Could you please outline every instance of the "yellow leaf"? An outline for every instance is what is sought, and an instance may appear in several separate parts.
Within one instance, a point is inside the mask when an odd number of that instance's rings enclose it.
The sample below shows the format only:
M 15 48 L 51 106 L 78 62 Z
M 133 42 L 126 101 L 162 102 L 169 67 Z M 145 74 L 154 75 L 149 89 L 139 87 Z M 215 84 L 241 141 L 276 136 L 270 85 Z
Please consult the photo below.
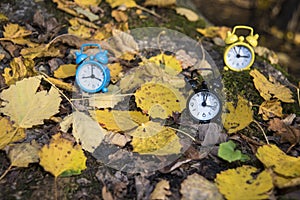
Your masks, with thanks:
M 0 150 L 5 148 L 8 144 L 24 139 L 26 137 L 24 129 L 20 128 L 13 127 L 12 124 L 7 118 L 1 117 L 0 120 Z
M 193 11 L 187 8 L 181 7 L 177 7 L 176 9 L 176 13 L 181 15 L 185 16 L 188 20 L 193 22 L 198 20 L 199 18 L 199 16 Z
M 69 22 L 71 25 L 68 29 L 68 33 L 74 35 L 75 35 L 81 38 L 86 39 L 90 38 L 92 35 L 93 29 L 85 26 L 85 25 L 80 24 L 76 18 L 73 18 L 69 20 Z
M 105 128 L 111 131 L 127 131 L 132 129 L 148 121 L 149 121 L 149 117 L 137 111 L 124 111 L 114 110 L 110 111 L 106 110 L 97 110 L 92 112 L 91 111 L 92 116 Z
M 184 109 L 185 105 L 185 100 L 178 90 L 177 90 L 170 85 L 158 83 L 149 82 L 142 85 L 140 89 L 135 92 L 135 101 L 139 107 L 144 111 L 142 112 L 148 113 L 151 117 L 156 118 L 160 118 L 164 119 L 172 115 L 173 112 L 180 112 Z
M 91 153 L 93 153 L 95 150 L 101 143 L 107 131 L 102 128 L 96 121 L 89 116 L 82 112 L 76 111 L 73 114 L 73 120 L 74 118 L 73 125 L 73 136 L 75 137 L 76 141 L 81 143 L 83 149 Z
M 292 103 L 294 102 L 292 93 L 290 89 L 279 83 L 273 83 L 267 80 L 267 78 L 256 69 L 250 71 L 250 75 L 254 78 L 253 81 L 256 88 L 260 93 L 260 94 L 265 100 L 269 100 L 272 98 L 276 98 L 284 102 L 288 103 Z
M 137 5 L 135 1 L 133 0 L 106 0 L 107 3 L 113 8 L 120 6 L 125 6 L 127 8 L 131 8 L 136 6 Z
M 33 60 L 27 59 L 22 59 L 22 57 L 15 57 L 10 63 L 11 68 L 6 68 L 4 69 L 4 73 L 2 74 L 5 80 L 5 83 L 8 85 L 14 84 L 15 82 L 20 80 L 26 77 L 32 76 L 35 74 L 35 70 L 34 68 L 35 64 Z
M 111 79 L 112 83 L 116 83 L 119 79 L 120 81 L 121 75 L 121 73 L 123 69 L 121 65 L 119 64 L 121 63 L 115 63 L 111 64 L 108 64 L 107 67 L 109 68 L 110 72 Z
M 0 21 L 7 21 L 8 19 L 4 14 L 0 13 Z
M 165 180 L 161 180 L 161 181 L 157 183 L 153 191 L 150 196 L 150 199 L 168 199 L 167 196 L 170 196 L 172 194 L 170 190 L 170 186 L 169 182 Z
M 114 19 L 118 22 L 124 22 L 128 21 L 128 17 L 126 13 L 122 11 L 118 10 L 113 10 L 111 13 L 112 17 L 114 17 Z
M 80 145 L 75 145 L 70 141 L 61 137 L 60 133 L 54 135 L 51 140 L 49 145 L 44 146 L 39 153 L 40 159 L 40 164 L 44 169 L 52 174 L 57 177 L 63 174 L 71 175 L 76 174 L 80 174 L 82 170 L 86 169 L 86 158 Z
M 70 83 L 62 82 L 64 81 L 55 78 L 49 77 L 47 77 L 48 82 L 49 81 L 58 87 L 65 90 L 70 91 L 76 91 L 76 88 Z
M 211 38 L 219 37 L 223 39 L 224 41 L 227 35 L 227 32 L 231 30 L 229 27 L 221 26 L 223 27 L 214 26 L 210 26 L 206 28 L 201 29 L 203 28 L 197 28 L 196 30 L 200 33 L 206 37 Z
M 248 104 L 248 101 L 242 97 L 238 95 L 238 100 L 236 108 L 235 109 L 234 104 L 235 103 L 231 102 L 226 103 L 226 108 L 229 112 L 222 115 L 223 123 L 225 129 L 228 130 L 228 133 L 234 133 L 245 128 L 246 127 L 253 121 L 253 113 L 251 108 Z
M 59 78 L 66 78 L 70 77 L 75 76 L 76 72 L 77 65 L 73 64 L 62 64 L 64 65 L 60 65 L 59 68 L 54 71 L 54 77 Z
M 85 7 L 94 6 L 98 6 L 101 2 L 101 0 L 83 0 L 85 1 L 81 0 L 74 0 L 75 3 L 81 6 Z
M 159 54 L 159 55 L 149 58 L 148 61 L 155 63 L 157 65 L 163 64 L 167 73 L 172 75 L 176 75 L 182 71 L 182 68 L 181 63 L 175 56 L 163 54 Z
M 89 106 L 99 108 L 113 108 L 113 107 L 124 99 L 124 95 L 116 93 L 112 90 L 110 90 L 111 86 L 108 87 L 109 90 L 110 91 L 106 93 L 98 93 L 91 95 L 90 94 L 89 101 Z
M 31 163 L 37 163 L 39 160 L 39 154 L 38 156 L 39 150 L 39 146 L 35 141 L 31 144 L 29 143 L 25 143 L 15 144 L 9 147 L 9 149 L 8 156 L 11 162 L 11 166 L 22 167 L 29 167 L 27 166 Z
M 56 48 L 52 46 L 48 47 L 50 46 L 43 44 L 40 45 L 35 47 L 25 48 L 23 48 L 20 53 L 24 58 L 32 59 L 32 60 L 36 58 L 47 57 L 62 57 L 62 54 L 60 53 L 60 49 Z
M 166 7 L 171 6 L 176 4 L 176 0 L 145 0 L 147 1 L 143 4 L 146 6 L 151 6 Z
M 5 38 L 9 38 L 13 39 L 16 38 L 20 38 L 25 37 L 31 35 L 32 32 L 30 30 L 26 30 L 24 27 L 17 25 L 19 24 L 14 24 L 10 23 L 6 25 L 5 24 L 4 29 L 3 35 Z
M 279 174 L 286 177 L 300 177 L 300 158 L 293 157 L 287 155 L 282 151 L 275 145 L 266 145 L 259 147 L 256 154 L 257 158 L 268 168 L 272 168 L 272 170 L 278 174 Z
M 133 151 L 142 154 L 163 155 L 176 154 L 180 153 L 181 147 L 181 143 L 180 145 L 179 139 L 174 130 L 170 128 L 162 126 L 158 123 L 150 121 L 144 124 L 143 124 L 136 129 L 131 135 L 133 138 L 131 143 L 133 147 Z
M 300 177 L 293 178 L 281 176 L 274 173 L 273 176 L 273 181 L 275 186 L 281 189 L 283 188 L 292 187 L 300 185 Z
M 247 200 L 247 199 L 251 200 L 258 199 L 256 200 L 263 199 L 269 199 L 269 193 L 273 187 L 272 179 L 271 175 L 267 172 L 263 171 L 254 177 L 253 174 L 257 174 L 258 170 L 257 168 L 250 166 L 245 165 L 234 169 L 228 169 L 230 170 L 223 171 L 219 174 L 217 174 L 215 181 L 219 190 L 227 199 L 234 200 Z
M 15 85 L 11 85 L 8 89 L 1 91 L 0 98 L 5 101 L 3 102 L 4 107 L 0 108 L 1 112 L 10 117 L 11 120 L 14 121 L 16 126 L 23 128 L 30 128 L 35 125 L 43 124 L 43 119 L 48 119 L 59 111 L 59 108 L 61 100 L 60 96 L 57 90 L 52 87 L 50 89 L 48 92 L 44 90 L 42 91 L 36 92 L 40 84 L 42 76 L 36 76 L 34 77 L 26 78 L 21 81 L 18 81 Z
M 276 99 L 272 100 L 269 100 L 265 101 L 261 104 L 259 108 L 259 113 L 257 114 L 262 114 L 262 116 L 264 120 L 268 120 L 270 118 L 277 116 L 277 117 L 281 117 L 283 116 L 282 111 L 281 102 Z
M 181 187 L 180 193 L 182 194 L 182 200 L 192 200 L 205 199 L 210 200 L 208 199 L 215 200 L 223 200 L 223 198 L 221 194 L 220 194 L 216 185 L 206 179 L 202 176 L 196 173 L 190 175 L 182 182 Z

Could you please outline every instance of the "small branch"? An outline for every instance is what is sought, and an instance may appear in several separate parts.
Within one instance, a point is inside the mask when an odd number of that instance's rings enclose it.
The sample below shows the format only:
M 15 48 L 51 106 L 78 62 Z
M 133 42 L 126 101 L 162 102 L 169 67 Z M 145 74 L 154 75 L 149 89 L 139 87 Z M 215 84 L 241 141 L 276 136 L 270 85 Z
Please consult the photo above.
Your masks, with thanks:
M 252 121 L 261 129 L 261 130 L 264 136 L 267 143 L 268 145 L 269 143 L 269 142 L 267 138 L 266 134 L 261 125 L 255 120 Z

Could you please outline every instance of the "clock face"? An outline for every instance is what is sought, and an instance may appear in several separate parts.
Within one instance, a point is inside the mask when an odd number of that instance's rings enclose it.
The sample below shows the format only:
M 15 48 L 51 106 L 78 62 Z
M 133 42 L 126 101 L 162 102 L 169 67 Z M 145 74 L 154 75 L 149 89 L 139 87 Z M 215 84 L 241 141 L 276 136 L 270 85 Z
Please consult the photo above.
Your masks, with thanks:
M 207 91 L 201 91 L 197 93 L 192 95 L 188 101 L 188 110 L 192 117 L 197 120 L 202 121 L 208 121 L 214 118 L 220 113 L 221 109 L 221 104 L 219 99 L 214 93 Z
M 104 80 L 104 73 L 102 69 L 96 63 L 90 62 L 86 62 L 88 63 L 84 63 L 78 67 L 76 75 L 76 80 L 81 89 L 87 92 L 99 92 L 102 87 Z
M 234 44 L 228 47 L 225 52 L 224 55 L 225 64 L 231 69 L 236 71 L 240 71 L 248 68 L 253 64 L 254 60 L 254 54 L 253 49 L 248 45 L 243 43 L 241 44 Z

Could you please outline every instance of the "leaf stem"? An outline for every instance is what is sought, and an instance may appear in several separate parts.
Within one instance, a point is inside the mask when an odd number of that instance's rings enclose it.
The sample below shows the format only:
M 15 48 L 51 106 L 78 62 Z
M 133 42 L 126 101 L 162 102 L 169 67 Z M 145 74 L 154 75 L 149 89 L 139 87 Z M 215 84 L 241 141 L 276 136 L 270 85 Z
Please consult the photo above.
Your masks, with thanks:
M 131 96 L 135 94 L 133 93 L 130 93 L 126 94 L 112 94 L 105 96 L 89 97 L 75 98 L 74 100 L 73 98 L 69 100 L 72 101 L 87 99 L 103 99 L 101 98 L 106 99 L 109 97 L 107 96 L 118 97 Z
M 194 141 L 195 143 L 196 139 L 192 137 L 192 136 L 185 132 L 181 130 L 171 127 L 168 126 L 168 128 L 169 128 L 183 134 L 184 135 L 190 138 L 190 140 L 191 138 L 193 142 Z
M 13 167 L 11 163 L 10 165 L 1 176 L 0 179 L 1 181 L 11 169 Z
M 259 123 L 258 121 L 257 123 L 257 121 L 253 119 L 253 121 L 261 130 L 268 145 L 269 143 L 269 142 L 267 138 L 266 134 L 262 127 Z

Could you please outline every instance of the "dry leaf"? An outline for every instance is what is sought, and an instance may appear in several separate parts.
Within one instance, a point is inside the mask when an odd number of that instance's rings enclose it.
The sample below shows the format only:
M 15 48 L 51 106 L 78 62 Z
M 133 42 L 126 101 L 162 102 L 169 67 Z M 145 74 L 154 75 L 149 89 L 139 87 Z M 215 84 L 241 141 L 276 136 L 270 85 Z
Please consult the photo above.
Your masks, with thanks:
M 116 58 L 117 57 L 121 57 L 124 54 L 128 53 L 137 54 L 135 53 L 139 51 L 138 45 L 135 40 L 133 36 L 128 33 L 122 31 L 117 29 L 112 29 L 112 33 L 113 37 L 112 38 L 111 49 L 114 53 Z
M 75 145 L 70 141 L 61 137 L 61 134 L 57 134 L 52 137 L 49 145 L 45 145 L 41 150 L 39 154 L 40 158 L 40 164 L 44 169 L 52 174 L 56 177 L 60 176 L 67 176 L 80 174 L 82 170 L 86 169 L 86 158 L 80 145 Z
M 99 108 L 113 108 L 115 105 L 124 100 L 124 97 L 125 95 L 118 93 L 115 92 L 111 85 L 108 88 L 109 92 L 105 93 L 97 93 L 89 96 L 89 106 Z
M 32 60 L 36 58 L 47 57 L 61 57 L 63 56 L 60 51 L 61 50 L 53 46 L 49 46 L 45 44 L 41 44 L 41 45 L 35 47 L 23 48 L 20 53 L 24 58 L 30 59 Z
M 122 11 L 118 10 L 113 10 L 111 13 L 112 17 L 114 17 L 114 19 L 118 22 L 124 22 L 128 21 L 128 17 L 126 13 Z
M 253 81 L 256 88 L 260 93 L 260 94 L 265 100 L 269 100 L 273 98 L 276 98 L 284 102 L 288 103 L 292 103 L 294 102 L 292 93 L 290 89 L 278 83 L 271 83 L 271 82 L 267 80 L 267 78 L 256 69 L 250 71 L 250 75 L 254 78 Z
M 73 10 L 74 10 L 79 14 L 84 16 L 87 17 L 90 22 L 92 22 L 98 20 L 99 20 L 99 16 L 93 13 L 88 9 L 86 8 L 84 9 L 80 7 L 74 7 Z
M 115 63 L 111 64 L 108 64 L 107 67 L 108 67 L 110 71 L 111 81 L 113 83 L 115 83 L 121 79 L 122 75 L 122 73 L 121 73 L 123 69 L 121 65 L 119 64 L 121 63 Z
M 266 168 L 270 168 L 275 172 L 280 175 L 286 177 L 300 177 L 300 158 L 298 158 L 291 156 L 287 155 L 275 145 L 264 145 L 260 147 L 259 147 L 256 154 L 257 158 L 263 163 Z
M 75 64 L 62 64 L 64 65 L 60 65 L 59 68 L 57 68 L 54 72 L 54 77 L 59 78 L 66 78 L 70 77 L 75 76 L 76 72 L 77 65 Z
M 191 10 L 183 7 L 177 7 L 176 9 L 176 13 L 181 15 L 185 16 L 188 20 L 193 22 L 198 20 L 199 18 L 198 14 Z
M 104 137 L 107 133 L 107 131 L 102 128 L 96 121 L 89 116 L 82 112 L 76 111 L 73 114 L 73 120 L 74 118 L 73 125 L 73 135 L 78 143 L 80 140 L 80 142 L 83 149 L 91 153 L 93 153 L 95 150 L 101 143 Z
M 219 37 L 223 39 L 224 41 L 227 36 L 227 32 L 231 30 L 229 27 L 221 26 L 223 27 L 214 26 L 210 26 L 204 29 L 200 28 L 195 29 L 200 33 L 206 37 L 211 38 Z
M 105 110 L 94 110 L 96 111 L 91 111 L 92 116 L 105 128 L 111 131 L 119 131 L 117 132 L 123 131 L 127 131 L 132 129 L 148 121 L 149 121 L 149 117 L 145 115 L 138 111 L 127 111 L 111 110 L 113 111 Z
M 279 60 L 278 56 L 277 55 L 274 51 L 268 49 L 268 48 L 260 46 L 258 46 L 254 48 L 256 54 L 269 60 L 271 64 L 278 64 Z
M 106 0 L 107 3 L 113 8 L 120 6 L 125 6 L 127 8 L 137 7 L 135 6 L 137 5 L 134 0 Z
M 111 132 L 106 135 L 105 136 L 105 140 L 109 142 L 107 143 L 113 144 L 118 146 L 123 147 L 130 141 L 131 141 L 131 138 L 129 136 L 118 133 L 112 132 Z
M 197 59 L 192 57 L 191 56 L 187 54 L 185 50 L 180 50 L 176 52 L 176 56 L 175 54 L 177 60 L 180 61 L 182 68 L 182 69 L 186 69 L 187 68 L 195 65 L 197 61 Z
M 153 200 L 164 200 L 168 199 L 167 195 L 168 196 L 172 194 L 170 190 L 170 186 L 169 182 L 165 180 L 161 180 L 161 181 L 157 183 L 153 191 L 150 196 L 150 199 Z
M 246 127 L 253 121 L 253 114 L 252 109 L 249 105 L 249 103 L 247 100 L 240 96 L 238 96 L 238 100 L 237 105 L 235 108 L 233 102 L 230 102 L 226 103 L 226 108 L 228 111 L 228 113 L 224 113 L 222 116 L 224 128 L 227 130 L 229 134 L 234 133 L 245 128 Z
M 4 149 L 8 144 L 24 139 L 26 138 L 25 132 L 23 128 L 19 128 L 13 127 L 13 125 L 7 118 L 1 117 L 0 118 L 0 150 Z
M 234 200 L 241 200 L 241 199 L 245 200 L 250 199 L 248 200 L 258 199 L 256 200 L 263 199 L 269 199 L 269 194 L 273 187 L 272 178 L 270 174 L 266 171 L 262 171 L 261 173 L 257 174 L 258 170 L 257 168 L 250 166 L 245 165 L 234 169 L 228 169 L 230 170 L 223 171 L 219 174 L 217 174 L 215 181 L 219 190 L 227 199 Z M 256 173 L 256 176 L 251 175 Z
M 21 57 L 15 57 L 10 63 L 11 68 L 6 68 L 4 69 L 4 73 L 2 74 L 5 80 L 5 83 L 8 85 L 14 84 L 15 82 L 27 77 L 34 76 L 32 75 L 36 74 L 34 67 L 35 65 L 34 61 L 30 59 L 24 59 Z
M 135 92 L 135 101 L 138 107 L 142 109 L 144 113 L 148 113 L 151 117 L 156 118 L 160 118 L 164 119 L 172 115 L 173 112 L 181 112 L 185 107 L 185 100 L 178 90 L 172 87 L 171 85 L 158 83 L 149 82 L 142 85 L 140 89 Z
M 206 179 L 202 176 L 198 174 L 194 173 L 194 174 L 188 176 L 181 184 L 181 188 L 180 192 L 182 195 L 182 200 L 223 200 L 223 198 L 221 194 L 220 194 L 216 185 Z
M 166 7 L 171 6 L 176 4 L 176 0 L 163 0 L 165 1 L 159 0 L 145 0 L 147 1 L 143 4 L 146 6 L 151 6 Z
M 25 143 L 15 144 L 9 147 L 8 154 L 8 156 L 11 162 L 11 166 L 22 167 L 29 167 L 27 166 L 31 163 L 35 163 L 39 162 L 39 146 L 35 141 L 31 143 L 33 144 L 27 143 Z
M 68 34 L 74 35 L 84 39 L 88 39 L 91 38 L 92 34 L 91 34 L 94 30 L 95 29 L 86 26 L 80 23 L 77 18 L 73 18 L 69 20 L 70 25 L 71 25 L 68 29 Z
M 59 88 L 63 89 L 67 91 L 74 92 L 76 91 L 76 88 L 72 85 L 74 84 L 68 83 L 67 83 L 59 79 L 54 78 L 50 77 L 47 77 L 46 79 L 53 84 Z
M 264 120 L 268 120 L 276 116 L 278 117 L 282 117 L 283 116 L 282 111 L 282 109 L 280 101 L 276 99 L 272 99 L 274 100 L 269 100 L 265 101 L 261 104 L 259 108 L 259 113 L 257 114 L 262 114 L 262 116 Z
M 179 139 L 174 130 L 170 128 L 162 126 L 158 123 L 150 121 L 144 124 L 143 124 L 136 129 L 131 135 L 133 138 L 131 143 L 133 147 L 133 151 L 142 154 L 163 155 L 176 154 L 180 153 L 181 147 L 181 143 L 180 145 Z
M 227 137 L 227 135 L 223 133 L 222 134 L 222 130 L 221 126 L 216 123 L 209 123 L 207 124 L 200 124 L 198 127 L 198 137 L 200 138 L 204 138 L 202 142 L 201 143 L 202 146 L 209 146 L 218 144 L 226 141 Z
M 85 1 L 79 0 L 74 0 L 75 3 L 79 5 L 84 7 L 97 6 L 101 3 L 101 0 L 83 0 Z
M 61 99 L 58 91 L 52 87 L 51 87 L 49 91 L 42 91 L 36 92 L 40 84 L 42 77 L 37 75 L 36 77 L 32 77 L 23 79 L 22 81 L 18 81 L 15 85 L 11 85 L 8 89 L 1 91 L 0 98 L 4 100 L 3 105 L 4 107 L 0 108 L 1 112 L 10 117 L 11 120 L 14 121 L 16 126 L 23 128 L 30 128 L 35 125 L 44 124 L 43 119 L 48 119 L 59 111 Z

